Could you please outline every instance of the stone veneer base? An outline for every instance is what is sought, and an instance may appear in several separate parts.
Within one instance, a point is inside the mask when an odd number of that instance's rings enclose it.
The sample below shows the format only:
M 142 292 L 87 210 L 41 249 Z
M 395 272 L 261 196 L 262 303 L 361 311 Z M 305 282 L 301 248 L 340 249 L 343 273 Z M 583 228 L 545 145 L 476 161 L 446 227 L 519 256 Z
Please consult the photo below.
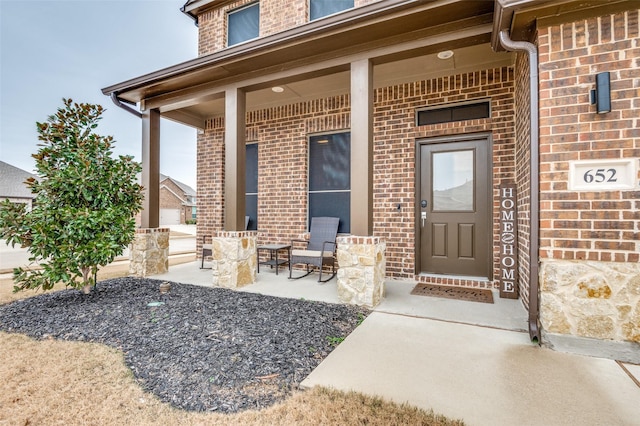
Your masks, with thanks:
M 168 259 L 169 253 L 169 238 L 170 232 L 169 228 L 141 228 L 136 230 L 133 241 L 130 246 L 129 261 L 129 275 L 137 277 L 146 277 L 152 275 L 161 274 L 168 271 L 169 263 Z
M 379 237 L 368 237 L 346 236 L 337 238 L 337 259 L 339 267 L 337 275 L 337 289 L 339 298 L 342 302 L 372 308 L 378 305 L 384 296 L 385 287 L 384 287 L 386 263 L 385 255 L 386 245 Z
M 257 233 L 254 231 L 219 231 L 213 235 L 212 246 L 212 283 L 214 287 L 235 288 L 239 288 L 256 282 L 257 266 L 257 256 L 256 247 Z
M 640 343 L 640 264 L 624 262 L 582 261 L 570 261 L 545 259 L 541 261 L 540 276 L 540 320 L 543 331 L 549 335 L 566 335 L 603 341 Z

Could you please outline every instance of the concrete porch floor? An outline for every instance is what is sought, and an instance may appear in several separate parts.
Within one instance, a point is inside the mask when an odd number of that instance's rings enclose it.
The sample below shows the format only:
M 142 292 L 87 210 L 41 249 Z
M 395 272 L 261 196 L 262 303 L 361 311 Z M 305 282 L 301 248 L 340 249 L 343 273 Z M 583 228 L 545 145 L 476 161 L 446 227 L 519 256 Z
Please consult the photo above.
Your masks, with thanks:
M 501 299 L 494 292 L 494 304 L 457 301 L 409 294 L 415 282 L 387 281 L 385 299 L 302 383 L 302 387 L 325 386 L 347 391 L 352 390 L 435 411 L 452 418 L 460 418 L 470 425 L 601 425 L 640 425 L 640 366 L 620 363 L 613 360 L 556 352 L 531 343 L 526 329 L 527 314 L 520 301 Z M 257 282 L 239 290 L 275 296 L 338 303 L 335 279 L 323 284 L 317 283 L 317 274 L 298 280 L 288 280 L 288 270 L 282 269 L 277 277 L 274 270 L 263 268 L 257 278 Z M 212 285 L 211 270 L 199 270 L 199 263 L 188 263 L 171 267 L 170 272 L 151 278 L 208 286 Z

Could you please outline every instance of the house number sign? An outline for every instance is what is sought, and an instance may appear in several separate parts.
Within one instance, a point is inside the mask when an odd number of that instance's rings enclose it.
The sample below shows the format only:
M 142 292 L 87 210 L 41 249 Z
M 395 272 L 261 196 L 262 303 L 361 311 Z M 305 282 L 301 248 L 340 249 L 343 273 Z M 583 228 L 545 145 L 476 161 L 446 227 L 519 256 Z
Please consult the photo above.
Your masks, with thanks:
M 502 183 L 499 188 L 500 194 L 500 298 L 518 299 L 518 260 L 517 237 L 517 230 L 516 185 L 513 183 Z
M 637 169 L 638 159 L 608 160 L 604 159 L 602 160 L 572 161 L 569 165 L 569 189 L 579 191 L 625 190 L 631 190 L 638 187 L 637 176 Z

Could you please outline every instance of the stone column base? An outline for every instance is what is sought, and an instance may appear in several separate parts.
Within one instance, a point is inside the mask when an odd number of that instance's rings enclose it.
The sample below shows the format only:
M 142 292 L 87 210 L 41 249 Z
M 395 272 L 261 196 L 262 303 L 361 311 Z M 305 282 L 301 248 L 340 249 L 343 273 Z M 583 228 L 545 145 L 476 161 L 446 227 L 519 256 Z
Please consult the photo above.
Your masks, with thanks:
M 219 231 L 213 236 L 212 245 L 212 263 L 213 287 L 237 288 L 252 284 L 256 282 L 256 268 L 257 264 L 256 241 L 256 231 Z
M 152 275 L 161 274 L 168 271 L 169 239 L 170 230 L 167 228 L 141 228 L 136 230 L 134 239 L 130 246 L 129 261 L 129 275 L 137 277 L 146 277 Z
M 337 238 L 337 257 L 339 268 L 337 276 L 337 287 L 339 299 L 343 302 L 372 308 L 378 305 L 384 296 L 384 283 L 386 268 L 386 260 L 385 256 L 386 244 L 377 237 L 368 237 L 346 236 Z
M 540 270 L 540 320 L 544 331 L 548 333 L 614 341 L 640 343 L 640 264 L 631 262 L 573 261 L 542 259 Z

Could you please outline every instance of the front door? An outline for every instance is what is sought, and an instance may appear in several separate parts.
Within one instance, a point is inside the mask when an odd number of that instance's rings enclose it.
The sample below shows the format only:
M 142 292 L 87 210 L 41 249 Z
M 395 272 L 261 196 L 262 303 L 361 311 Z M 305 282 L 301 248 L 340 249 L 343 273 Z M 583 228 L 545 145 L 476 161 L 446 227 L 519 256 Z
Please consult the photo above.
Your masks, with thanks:
M 491 242 L 490 211 L 491 207 L 489 141 L 488 136 L 476 136 L 453 139 L 444 138 L 421 141 L 419 145 L 419 184 L 417 205 L 418 209 L 417 226 L 419 239 L 420 259 L 419 272 L 480 277 L 490 277 L 491 261 Z

